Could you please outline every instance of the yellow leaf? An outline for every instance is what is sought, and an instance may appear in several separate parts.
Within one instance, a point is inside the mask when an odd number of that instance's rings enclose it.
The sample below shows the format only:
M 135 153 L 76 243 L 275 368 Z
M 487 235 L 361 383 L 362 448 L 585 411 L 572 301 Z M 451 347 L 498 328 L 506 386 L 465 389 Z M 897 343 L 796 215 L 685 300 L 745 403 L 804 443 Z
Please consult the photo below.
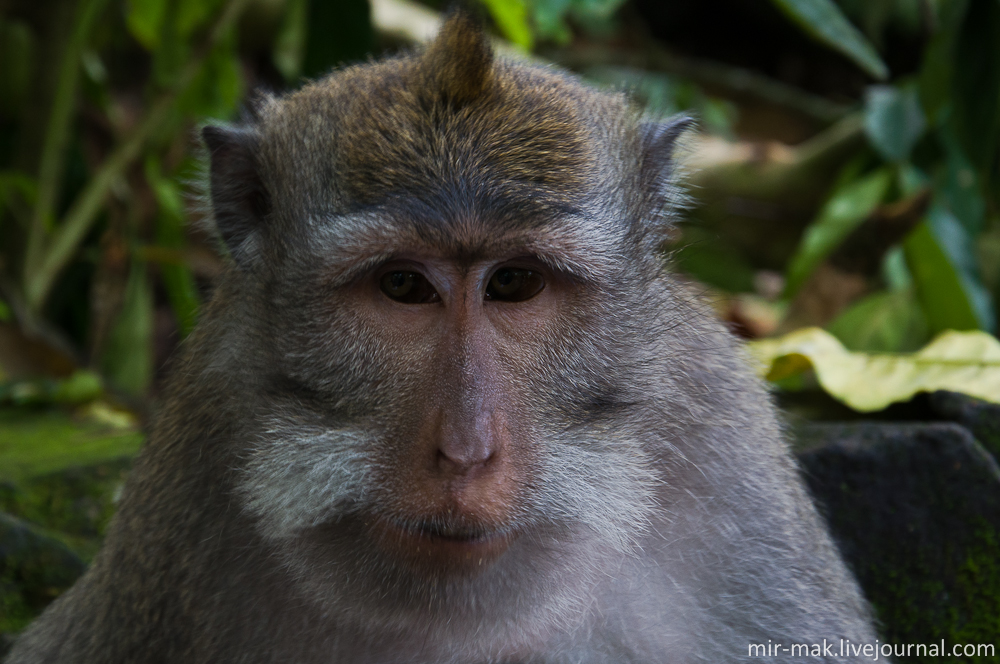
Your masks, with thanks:
M 848 351 L 829 333 L 819 328 L 805 328 L 776 339 L 768 339 L 752 342 L 748 346 L 762 376 L 773 381 L 785 379 L 813 368 L 819 383 L 828 393 L 857 411 L 866 412 L 877 411 L 895 402 L 906 401 L 917 393 L 944 390 L 958 392 L 1000 404 L 1000 341 L 985 332 L 944 332 L 921 350 L 912 354 L 870 354 Z
M 128 430 L 135 431 L 138 427 L 138 418 L 131 412 L 114 406 L 104 401 L 97 400 L 77 410 L 77 416 L 88 419 L 96 423 L 106 425 L 112 429 L 119 430 Z

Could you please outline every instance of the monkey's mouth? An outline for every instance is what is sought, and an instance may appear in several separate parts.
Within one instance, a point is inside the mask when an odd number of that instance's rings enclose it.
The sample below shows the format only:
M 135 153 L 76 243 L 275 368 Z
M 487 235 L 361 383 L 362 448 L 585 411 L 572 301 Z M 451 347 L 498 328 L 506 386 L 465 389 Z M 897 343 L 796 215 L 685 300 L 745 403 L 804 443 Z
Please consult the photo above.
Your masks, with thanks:
M 377 527 L 382 543 L 399 556 L 418 564 L 444 565 L 452 569 L 465 566 L 480 568 L 502 555 L 516 538 L 518 533 L 509 528 L 500 528 L 482 524 L 457 523 L 435 520 L 413 520 L 379 519 Z
M 447 541 L 460 542 L 476 542 L 486 540 L 498 534 L 481 527 L 472 527 L 453 525 L 444 525 L 431 522 L 425 522 L 414 525 L 416 526 L 397 523 L 397 526 L 409 530 L 414 534 L 422 537 L 439 539 Z

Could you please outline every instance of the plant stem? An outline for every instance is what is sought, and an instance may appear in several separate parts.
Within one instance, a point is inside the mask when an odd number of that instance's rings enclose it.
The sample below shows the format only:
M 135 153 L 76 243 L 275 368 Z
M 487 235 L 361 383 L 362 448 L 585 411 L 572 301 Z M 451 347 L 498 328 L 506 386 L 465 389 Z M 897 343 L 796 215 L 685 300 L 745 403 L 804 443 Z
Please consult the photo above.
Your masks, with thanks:
M 75 106 L 80 70 L 81 53 L 94 23 L 108 0 L 82 0 L 79 5 L 74 28 L 62 60 L 56 89 L 45 135 L 39 166 L 37 195 L 31 219 L 24 266 L 26 283 L 41 258 L 51 223 L 54 208 L 58 198 Z
M 194 80 L 208 54 L 234 24 L 248 0 L 231 0 L 220 14 L 201 47 L 197 49 L 176 78 L 174 85 L 157 98 L 128 138 L 113 151 L 74 201 L 34 270 L 25 276 L 25 299 L 29 310 L 37 314 L 43 307 L 59 274 L 66 266 L 95 221 L 104 201 L 105 196 L 114 183 L 139 154 L 147 139 L 159 129 L 169 117 L 177 98 Z

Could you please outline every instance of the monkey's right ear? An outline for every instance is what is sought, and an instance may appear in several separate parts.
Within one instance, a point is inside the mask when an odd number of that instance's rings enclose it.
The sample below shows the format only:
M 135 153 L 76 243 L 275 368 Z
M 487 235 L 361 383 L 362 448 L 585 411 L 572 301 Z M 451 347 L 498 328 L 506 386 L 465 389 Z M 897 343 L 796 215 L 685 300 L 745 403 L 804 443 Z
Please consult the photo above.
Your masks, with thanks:
M 642 170 L 644 187 L 648 190 L 654 190 L 669 182 L 673 168 L 675 148 L 679 137 L 694 126 L 694 122 L 691 118 L 683 116 L 679 117 L 675 116 L 665 122 L 651 122 L 643 123 L 640 128 L 642 145 Z
M 253 238 L 263 227 L 264 219 L 271 209 L 269 194 L 264 186 L 257 165 L 256 156 L 258 139 L 252 130 L 206 126 L 202 131 L 202 137 L 209 151 L 210 159 L 210 185 L 212 205 L 218 232 L 237 264 L 244 266 L 249 262 L 253 247 Z

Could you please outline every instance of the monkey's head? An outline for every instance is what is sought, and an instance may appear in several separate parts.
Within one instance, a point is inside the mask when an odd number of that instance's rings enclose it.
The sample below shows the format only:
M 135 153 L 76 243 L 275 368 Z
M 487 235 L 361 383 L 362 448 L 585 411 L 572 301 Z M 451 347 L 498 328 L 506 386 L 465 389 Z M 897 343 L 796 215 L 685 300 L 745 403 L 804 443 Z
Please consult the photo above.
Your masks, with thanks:
M 671 150 L 686 122 L 646 125 L 621 94 L 600 93 L 557 71 L 497 60 L 475 22 L 456 13 L 425 53 L 344 69 L 285 97 L 262 100 L 246 126 L 203 130 L 211 158 L 211 195 L 218 229 L 235 262 L 211 313 L 228 348 L 254 348 L 254 353 L 217 360 L 242 396 L 244 449 L 237 450 L 237 496 L 308 595 L 361 624 L 418 626 L 434 619 L 488 640 L 488 632 L 544 630 L 572 613 L 609 566 L 628 556 L 646 527 L 660 477 L 645 433 L 658 408 L 647 397 L 658 338 L 667 333 L 663 309 L 668 298 L 658 250 L 669 222 Z

